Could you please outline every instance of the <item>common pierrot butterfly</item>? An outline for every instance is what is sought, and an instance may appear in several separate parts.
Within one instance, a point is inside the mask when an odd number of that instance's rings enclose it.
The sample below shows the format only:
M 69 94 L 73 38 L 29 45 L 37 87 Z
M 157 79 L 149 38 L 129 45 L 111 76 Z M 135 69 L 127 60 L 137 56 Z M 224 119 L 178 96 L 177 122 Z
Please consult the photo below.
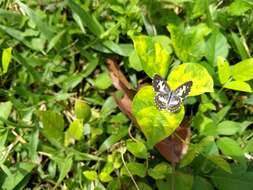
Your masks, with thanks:
M 184 83 L 174 90 L 171 90 L 169 86 L 166 81 L 162 77 L 157 74 L 155 74 L 153 80 L 152 85 L 156 94 L 154 98 L 155 103 L 159 110 L 163 109 L 167 110 L 171 112 L 176 112 L 180 109 L 183 98 L 185 98 L 189 93 L 191 89 L 193 83 L 190 81 Z

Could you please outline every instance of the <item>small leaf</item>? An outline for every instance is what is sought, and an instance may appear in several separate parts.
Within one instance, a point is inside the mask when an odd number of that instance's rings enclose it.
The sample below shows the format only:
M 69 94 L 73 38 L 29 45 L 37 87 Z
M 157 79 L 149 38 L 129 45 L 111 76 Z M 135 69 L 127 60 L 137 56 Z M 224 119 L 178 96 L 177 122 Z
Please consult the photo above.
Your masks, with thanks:
M 95 181 L 97 178 L 98 177 L 96 171 L 86 170 L 88 171 L 83 171 L 83 175 L 89 180 L 91 181 Z
M 232 81 L 224 85 L 224 88 L 226 88 L 239 91 L 248 92 L 252 92 L 252 90 L 249 84 L 243 81 Z
M 112 82 L 110 77 L 108 73 L 109 72 L 104 72 L 100 74 L 99 74 L 95 80 L 94 79 L 94 84 L 96 87 L 104 90 L 108 88 L 112 85 Z
M 7 48 L 3 50 L 2 57 L 2 62 L 3 74 L 4 74 L 8 71 L 9 63 L 10 63 L 12 54 L 11 55 L 12 49 L 13 48 Z
M 128 151 L 132 153 L 135 157 L 140 158 L 146 159 L 147 157 L 147 150 L 145 145 L 141 142 L 140 141 L 136 142 L 131 141 L 127 141 L 127 142 L 126 146 Z
M 76 140 L 80 140 L 83 136 L 84 132 L 82 131 L 84 131 L 83 122 L 82 120 L 77 119 L 73 121 L 70 125 L 65 134 L 65 146 L 67 146 L 71 141 Z
M 191 81 L 193 82 L 189 96 L 194 96 L 199 95 L 206 92 L 213 92 L 213 80 L 212 78 L 204 67 L 199 64 L 195 63 L 185 63 L 178 66 L 172 70 L 168 77 L 168 83 L 170 87 L 174 90 L 181 85 L 186 82 Z
M 6 120 L 6 118 L 7 120 L 11 112 L 12 108 L 12 104 L 9 100 L 8 102 L 1 102 L 0 105 L 0 117 Z M 0 119 L 0 127 L 3 123 Z
M 169 175 L 168 174 L 172 173 L 172 169 L 170 165 L 168 163 L 164 162 L 158 164 L 153 168 L 148 170 L 149 177 L 150 175 L 152 178 L 157 180 L 158 179 L 162 179 L 167 178 L 165 177 Z
M 242 15 L 247 11 L 253 8 L 253 5 L 247 2 L 248 1 L 240 0 L 236 0 L 234 1 L 229 5 L 227 9 L 229 14 L 237 16 L 241 16 Z
M 122 167 L 120 173 L 122 174 L 120 175 L 125 175 L 129 176 L 129 174 L 126 168 L 126 166 L 132 175 L 136 175 L 140 177 L 145 177 L 146 175 L 146 166 L 143 164 L 142 164 L 135 162 L 130 162 L 128 163 L 127 163 L 125 167 Z
M 141 35 L 143 36 L 137 36 L 133 37 L 134 46 L 137 53 L 141 61 L 141 64 L 143 69 L 148 76 L 152 78 L 155 74 L 159 74 L 163 77 L 165 77 L 168 71 L 170 58 L 171 49 L 169 45 L 170 44 L 170 40 L 169 38 L 165 36 L 160 36 L 152 37 Z
M 42 131 L 46 138 L 53 144 L 57 146 L 60 146 L 62 143 L 63 145 L 64 132 L 63 134 L 64 126 L 64 121 L 63 117 L 59 113 L 52 111 L 39 111 L 38 114 L 39 117 L 42 122 L 43 126 Z
M 132 51 L 132 52 L 129 57 L 129 67 L 133 68 L 134 69 L 139 72 L 140 71 L 144 70 L 143 69 L 142 66 L 141 61 L 136 51 Z
M 221 137 L 223 138 L 218 139 L 217 144 L 218 146 L 224 154 L 225 155 L 231 156 L 234 157 L 242 157 L 244 153 L 243 152 L 241 148 L 240 147 L 237 142 L 230 138 L 226 137 Z
M 146 137 L 147 139 L 147 144 L 148 148 L 150 148 L 163 139 L 167 137 L 174 132 L 174 130 L 178 127 L 182 120 L 184 116 L 184 109 L 183 105 L 179 112 L 175 113 L 170 112 L 166 110 L 163 110 L 159 111 L 154 102 L 154 97 L 155 95 L 152 87 L 150 86 L 146 86 L 140 89 L 133 99 L 132 108 L 132 110 L 142 131 Z
M 91 113 L 90 106 L 83 101 L 79 100 L 76 100 L 75 103 L 75 114 L 78 119 L 82 119 L 84 122 L 88 122 L 91 116 Z
M 253 79 L 253 58 L 249 58 L 251 59 L 246 59 L 234 65 L 232 69 L 232 75 L 234 79 L 241 81 L 247 81 Z
M 231 75 L 230 71 L 230 67 L 228 61 L 222 57 L 218 57 L 217 59 L 218 73 L 219 79 L 221 83 L 221 84 L 225 84 L 229 79 L 229 78 Z
M 210 125 L 207 127 L 205 129 L 202 134 L 206 135 L 210 135 L 214 136 L 219 135 L 233 135 L 238 132 L 239 132 L 240 128 L 241 130 L 240 123 L 232 121 L 224 121 L 220 123 L 219 122 L 218 126 Z
M 208 159 L 218 166 L 219 167 L 225 171 L 229 173 L 232 173 L 229 163 L 220 156 L 218 155 L 208 155 L 207 158 Z
M 229 46 L 226 38 L 222 33 L 217 30 L 215 31 L 214 31 L 209 39 L 208 38 L 207 45 L 207 53 L 208 51 L 207 57 L 206 55 L 208 61 L 210 64 L 215 66 L 216 65 L 217 57 L 221 56 L 225 58 L 227 57 L 228 53 Z

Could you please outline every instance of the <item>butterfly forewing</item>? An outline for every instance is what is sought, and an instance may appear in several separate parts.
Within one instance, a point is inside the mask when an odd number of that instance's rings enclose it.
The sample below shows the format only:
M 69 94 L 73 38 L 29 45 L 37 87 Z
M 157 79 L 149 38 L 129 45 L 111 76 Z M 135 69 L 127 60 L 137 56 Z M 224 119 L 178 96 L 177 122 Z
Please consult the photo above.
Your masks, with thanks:
M 170 89 L 166 81 L 160 77 L 160 76 L 156 74 L 153 79 L 153 80 L 152 84 L 155 91 L 159 93 L 163 93 L 165 94 L 170 93 Z
M 182 98 L 186 97 L 189 93 L 191 89 L 192 83 L 192 81 L 189 81 L 181 85 L 175 90 L 175 94 L 181 98 Z

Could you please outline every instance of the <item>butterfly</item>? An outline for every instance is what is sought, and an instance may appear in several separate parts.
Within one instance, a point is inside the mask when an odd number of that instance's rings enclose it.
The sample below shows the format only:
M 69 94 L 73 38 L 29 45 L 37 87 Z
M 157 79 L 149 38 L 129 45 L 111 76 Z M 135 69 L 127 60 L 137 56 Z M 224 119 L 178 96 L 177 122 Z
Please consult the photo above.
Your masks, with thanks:
M 189 93 L 191 89 L 193 82 L 191 81 L 186 82 L 178 87 L 176 90 L 172 91 L 166 81 L 162 77 L 157 74 L 155 74 L 153 78 L 152 84 L 153 88 L 156 93 L 154 100 L 156 105 L 160 110 L 163 109 L 167 110 L 171 112 L 176 112 L 180 109 L 183 98 L 185 98 Z

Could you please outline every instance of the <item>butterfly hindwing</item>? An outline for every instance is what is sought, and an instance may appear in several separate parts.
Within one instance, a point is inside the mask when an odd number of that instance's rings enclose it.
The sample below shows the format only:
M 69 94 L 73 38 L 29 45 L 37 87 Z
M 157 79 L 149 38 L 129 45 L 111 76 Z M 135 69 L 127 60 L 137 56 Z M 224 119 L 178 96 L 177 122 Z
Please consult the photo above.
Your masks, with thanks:
M 158 93 L 154 98 L 155 103 L 157 107 L 161 110 L 162 109 L 167 109 L 168 103 L 168 95 L 160 93 Z

